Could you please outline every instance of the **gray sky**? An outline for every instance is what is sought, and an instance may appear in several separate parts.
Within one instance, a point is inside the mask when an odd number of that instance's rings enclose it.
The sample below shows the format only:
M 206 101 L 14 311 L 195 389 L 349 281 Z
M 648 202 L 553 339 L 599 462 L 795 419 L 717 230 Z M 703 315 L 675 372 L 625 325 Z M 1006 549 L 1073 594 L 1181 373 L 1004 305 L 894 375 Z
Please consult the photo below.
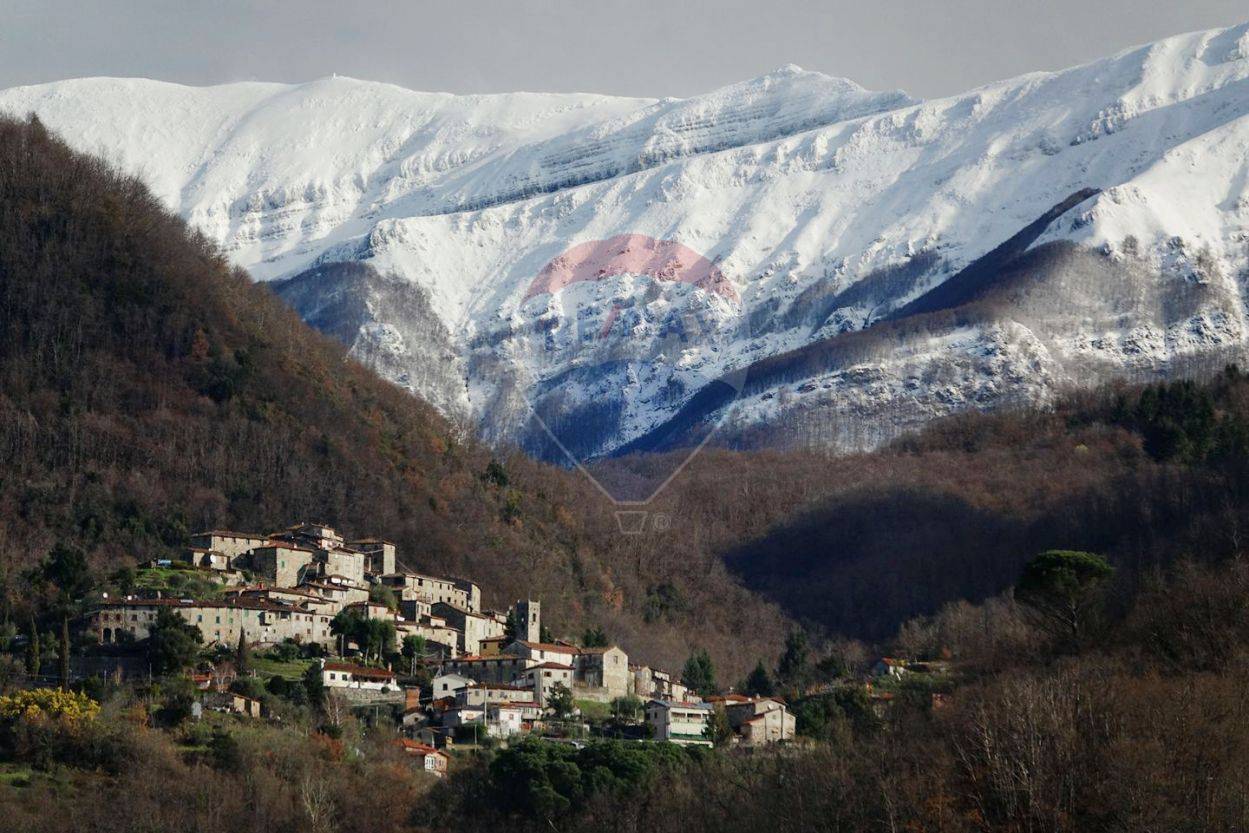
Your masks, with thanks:
M 454 92 L 583 91 L 646 96 L 687 96 L 760 74 L 787 63 L 853 79 L 872 89 L 901 88 L 919 97 L 939 96 L 1032 70 L 1062 68 L 1171 34 L 1232 24 L 1249 19 L 1246 0 L 831 0 L 462 0 L 458 2 L 281 0 L 0 0 L 0 88 L 87 75 L 141 76 L 193 84 L 248 80 L 304 81 L 335 73 L 422 89 Z

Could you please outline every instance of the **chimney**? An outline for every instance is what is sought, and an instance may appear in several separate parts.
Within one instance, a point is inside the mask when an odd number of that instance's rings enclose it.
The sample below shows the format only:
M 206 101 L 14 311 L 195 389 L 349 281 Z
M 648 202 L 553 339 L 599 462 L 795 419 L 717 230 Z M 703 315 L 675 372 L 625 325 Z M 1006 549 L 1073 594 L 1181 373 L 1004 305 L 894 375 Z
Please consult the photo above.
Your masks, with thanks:
M 415 709 L 419 707 L 420 688 L 416 687 L 405 688 L 405 710 Z

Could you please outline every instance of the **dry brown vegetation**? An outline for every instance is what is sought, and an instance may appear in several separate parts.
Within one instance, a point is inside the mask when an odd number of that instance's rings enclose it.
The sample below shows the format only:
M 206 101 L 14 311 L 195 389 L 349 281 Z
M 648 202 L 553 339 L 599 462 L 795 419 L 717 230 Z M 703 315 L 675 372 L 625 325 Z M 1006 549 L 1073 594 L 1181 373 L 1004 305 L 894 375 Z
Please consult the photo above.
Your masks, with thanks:
M 573 635 L 596 623 L 641 659 L 678 668 L 695 644 L 709 648 L 726 668 L 741 672 L 756 655 L 774 654 L 784 627 L 780 613 L 741 588 L 706 547 L 670 548 L 668 542 L 620 540 L 610 508 L 578 476 L 515 457 L 503 460 L 502 476 L 486 477 L 491 454 L 474 441 L 460 437 L 432 409 L 347 359 L 341 346 L 309 329 L 270 292 L 229 267 L 215 248 L 161 208 L 146 188 L 96 159 L 74 153 L 36 122 L 0 121 L 0 458 L 0 616 L 25 617 L 29 596 L 22 573 L 59 543 L 82 548 L 99 576 L 138 560 L 175 555 L 189 532 L 213 526 L 262 532 L 302 519 L 331 523 L 350 534 L 390 537 L 412 568 L 471 577 L 483 584 L 487 603 L 502 605 L 527 594 L 541 599 L 555 633 Z M 659 597 L 678 600 L 659 610 L 652 601 Z

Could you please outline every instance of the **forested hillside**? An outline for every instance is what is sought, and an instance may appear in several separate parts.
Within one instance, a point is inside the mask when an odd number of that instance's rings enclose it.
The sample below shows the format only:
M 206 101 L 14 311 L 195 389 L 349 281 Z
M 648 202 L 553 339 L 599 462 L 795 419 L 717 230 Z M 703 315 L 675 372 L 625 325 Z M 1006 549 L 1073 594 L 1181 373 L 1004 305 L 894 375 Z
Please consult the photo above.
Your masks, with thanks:
M 220 527 L 266 532 L 303 519 L 333 524 L 351 535 L 382 535 L 398 543 L 402 560 L 415 569 L 468 576 L 482 583 L 488 604 L 504 604 L 527 594 L 540 599 L 557 635 L 599 625 L 642 659 L 678 667 L 695 647 L 706 647 L 733 673 L 776 651 L 784 628 L 780 614 L 738 586 L 706 547 L 619 539 L 610 508 L 578 476 L 513 457 L 493 466 L 488 450 L 460 436 L 431 408 L 347 359 L 342 346 L 310 330 L 267 289 L 227 266 L 216 249 L 163 209 L 145 187 L 96 159 L 74 153 L 36 122 L 0 121 L 0 458 L 0 616 L 23 616 L 32 601 L 25 572 L 59 543 L 83 549 L 97 577 L 142 559 L 173 556 L 193 530 Z
M 1131 585 L 1182 555 L 1206 562 L 1244 554 L 1249 526 L 1249 377 L 1233 367 L 1204 382 L 1183 381 L 1152 386 L 1111 386 L 1067 400 L 1052 412 L 1022 411 L 952 418 L 876 453 L 818 460 L 796 456 L 703 455 L 687 473 L 682 500 L 719 486 L 726 495 L 748 491 L 752 523 L 738 526 L 739 535 L 718 545 L 731 567 L 754 589 L 771 597 L 797 618 L 867 640 L 886 638 L 908 617 L 932 612 L 955 599 L 979 600 L 1000 593 L 1016 579 L 1023 563 L 1042 549 L 1069 547 L 1105 553 L 1119 568 L 1119 581 Z

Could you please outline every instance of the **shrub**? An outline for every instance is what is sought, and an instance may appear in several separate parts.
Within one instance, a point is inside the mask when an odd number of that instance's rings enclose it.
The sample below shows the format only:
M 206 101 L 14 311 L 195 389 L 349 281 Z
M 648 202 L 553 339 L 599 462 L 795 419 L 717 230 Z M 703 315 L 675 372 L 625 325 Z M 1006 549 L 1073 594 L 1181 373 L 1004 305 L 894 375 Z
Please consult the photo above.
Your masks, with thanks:
M 71 721 L 88 720 L 93 718 L 99 713 L 99 704 L 84 694 L 58 689 L 30 689 L 16 692 L 10 695 L 0 696 L 0 720 L 8 721 L 49 719 Z

